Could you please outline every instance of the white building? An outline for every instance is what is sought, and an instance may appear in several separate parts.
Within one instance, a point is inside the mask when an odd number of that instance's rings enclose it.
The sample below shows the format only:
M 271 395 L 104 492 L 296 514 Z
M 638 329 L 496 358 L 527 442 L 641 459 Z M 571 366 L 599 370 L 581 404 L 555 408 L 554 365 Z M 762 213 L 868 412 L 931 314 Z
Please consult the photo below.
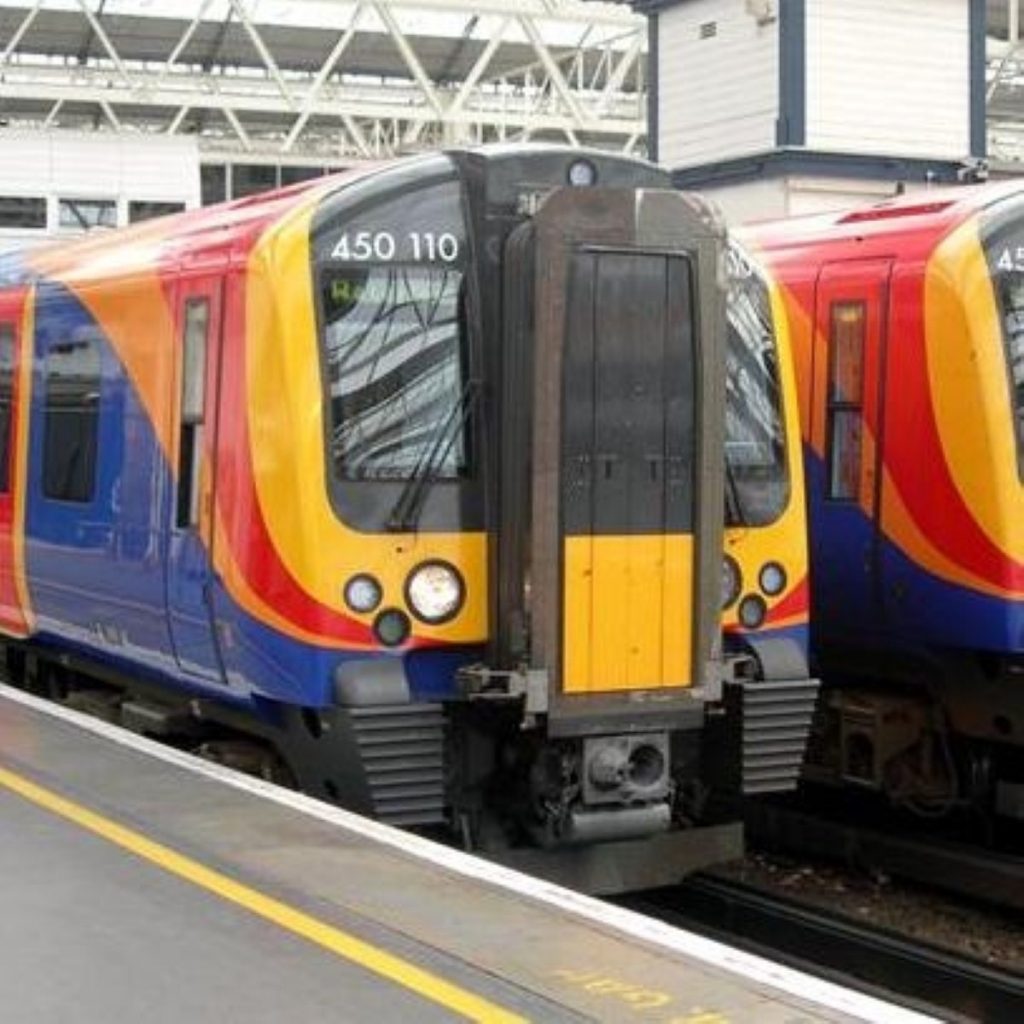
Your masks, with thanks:
M 112 228 L 200 206 L 200 168 L 198 144 L 193 137 L 159 136 L 140 139 L 117 134 L 66 132 L 15 131 L 8 129 L 0 132 L 0 251 L 48 237 L 78 234 L 89 229 Z
M 795 215 L 845 207 L 942 182 L 970 180 L 986 172 L 986 5 L 980 0 L 649 0 L 641 5 L 649 16 L 651 62 L 649 112 L 652 156 L 674 170 L 676 183 L 712 194 L 732 219 Z

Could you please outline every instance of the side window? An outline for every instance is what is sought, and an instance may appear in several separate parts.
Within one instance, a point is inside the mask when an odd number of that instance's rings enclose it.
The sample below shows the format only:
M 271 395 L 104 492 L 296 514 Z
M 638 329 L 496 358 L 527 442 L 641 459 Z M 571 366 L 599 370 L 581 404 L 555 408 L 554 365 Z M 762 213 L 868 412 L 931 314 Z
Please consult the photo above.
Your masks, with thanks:
M 46 198 L 37 196 L 29 197 L 1 195 L 0 200 L 0 227 L 9 228 L 45 230 L 47 223 Z
M 186 208 L 184 202 L 131 200 L 128 206 L 128 224 L 133 224 L 156 218 L 183 212 Z
M 833 302 L 830 312 L 828 415 L 829 498 L 836 500 L 855 500 L 858 496 L 862 459 L 862 429 L 863 375 L 866 309 L 864 302 Z
M 45 385 L 43 474 L 44 497 L 56 500 L 83 503 L 91 501 L 95 493 L 101 376 L 99 347 L 94 339 L 86 337 L 54 345 L 47 354 L 44 367 Z
M 0 492 L 5 493 L 9 491 L 9 469 L 15 342 L 14 325 L 0 322 Z
M 84 230 L 98 227 L 113 228 L 117 226 L 116 202 L 111 199 L 93 199 L 59 198 L 58 203 L 58 222 L 60 227 Z
M 192 528 L 198 524 L 199 476 L 203 437 L 206 372 L 206 356 L 209 331 L 210 307 L 208 298 L 196 298 L 186 301 L 184 313 L 183 346 L 181 385 L 178 494 L 176 512 L 176 525 L 180 528 Z

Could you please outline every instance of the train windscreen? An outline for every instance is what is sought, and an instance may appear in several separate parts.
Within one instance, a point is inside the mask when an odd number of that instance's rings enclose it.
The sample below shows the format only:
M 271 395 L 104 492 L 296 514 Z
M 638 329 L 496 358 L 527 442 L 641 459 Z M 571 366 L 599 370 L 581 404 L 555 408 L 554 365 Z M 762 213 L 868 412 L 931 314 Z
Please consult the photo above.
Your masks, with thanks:
M 453 479 L 466 475 L 468 458 L 465 417 L 458 413 L 467 382 L 465 239 L 458 182 L 451 180 L 403 191 L 357 210 L 338 225 L 320 255 L 318 278 L 321 338 L 329 405 L 329 458 L 336 480 L 401 481 L 414 477 L 428 460 L 433 479 Z
M 442 267 L 391 265 L 384 266 L 333 268 L 324 271 L 321 280 L 327 366 L 331 400 L 331 454 L 337 477 L 351 479 L 407 479 L 432 449 L 464 390 L 461 315 L 463 276 L 460 271 Z M 433 472 L 440 478 L 455 478 L 465 471 L 465 444 L 461 432 L 456 431 L 437 454 Z
M 1003 345 L 1006 358 L 1011 401 L 1014 413 L 1018 474 L 1024 481 L 1024 201 L 1016 198 L 993 205 L 982 217 L 981 237 L 998 308 Z
M 768 285 L 754 263 L 735 242 L 731 242 L 726 254 L 729 285 L 727 295 L 726 420 L 726 526 L 761 526 L 773 522 L 782 514 L 788 500 L 789 486 L 776 341 Z

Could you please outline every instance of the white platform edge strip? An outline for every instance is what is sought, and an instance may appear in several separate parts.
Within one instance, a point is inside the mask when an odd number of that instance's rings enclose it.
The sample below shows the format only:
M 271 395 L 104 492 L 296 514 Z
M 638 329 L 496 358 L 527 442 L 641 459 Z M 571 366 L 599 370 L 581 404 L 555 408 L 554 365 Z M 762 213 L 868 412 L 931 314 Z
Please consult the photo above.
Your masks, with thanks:
M 511 891 L 621 933 L 684 955 L 825 1008 L 878 1024 L 925 1024 L 939 1019 L 859 992 L 615 906 L 383 824 L 174 749 L 73 710 L 13 688 L 0 681 L 0 696 L 68 723 L 125 747 L 330 823 L 444 869 Z

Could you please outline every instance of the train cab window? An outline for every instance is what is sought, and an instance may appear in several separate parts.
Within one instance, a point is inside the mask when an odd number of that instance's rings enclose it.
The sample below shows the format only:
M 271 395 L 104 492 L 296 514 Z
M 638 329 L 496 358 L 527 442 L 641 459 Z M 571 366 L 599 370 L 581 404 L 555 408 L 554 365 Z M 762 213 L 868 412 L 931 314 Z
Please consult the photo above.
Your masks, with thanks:
M 9 489 L 9 469 L 15 342 L 14 324 L 0 322 L 0 492 L 6 493 Z
M 45 385 L 44 416 L 43 492 L 45 497 L 53 500 L 84 503 L 93 500 L 96 480 L 101 372 L 99 347 L 95 339 L 87 336 L 52 345 L 46 356 L 44 369 Z
M 727 293 L 727 321 L 725 433 L 727 485 L 726 525 L 763 526 L 776 520 L 785 509 L 790 492 L 775 332 L 769 290 L 761 273 L 736 242 L 731 242 L 727 254 L 729 285 Z
M 181 380 L 181 397 L 178 492 L 176 511 L 176 525 L 180 528 L 194 527 L 198 524 L 199 473 L 202 445 L 205 397 L 206 357 L 209 330 L 210 308 L 209 300 L 204 297 L 188 300 L 185 304 L 182 371 Z
M 999 314 L 999 324 L 1006 366 L 1008 389 L 1011 408 L 1018 478 L 1024 482 L 1024 202 L 1016 195 L 991 204 L 981 216 L 980 234 L 987 260 L 990 279 Z
M 828 498 L 835 500 L 856 500 L 859 491 L 862 457 L 862 432 L 863 376 L 866 311 L 864 302 L 833 302 L 830 313 L 829 366 L 827 426 L 829 468 Z
M 325 273 L 322 283 L 329 349 L 334 357 L 330 364 L 334 426 L 332 452 L 338 476 L 350 479 L 407 479 L 432 446 L 463 391 L 462 274 L 456 269 L 410 266 L 389 266 Z M 460 476 L 465 468 L 465 446 L 458 430 L 436 463 L 435 475 L 442 479 Z
M 428 461 L 432 480 L 451 480 L 467 475 L 469 459 L 466 399 L 468 353 L 464 239 L 459 184 L 451 180 L 399 193 L 352 215 L 326 239 L 318 277 L 319 305 L 330 423 L 329 460 L 337 480 L 400 481 L 412 479 Z

